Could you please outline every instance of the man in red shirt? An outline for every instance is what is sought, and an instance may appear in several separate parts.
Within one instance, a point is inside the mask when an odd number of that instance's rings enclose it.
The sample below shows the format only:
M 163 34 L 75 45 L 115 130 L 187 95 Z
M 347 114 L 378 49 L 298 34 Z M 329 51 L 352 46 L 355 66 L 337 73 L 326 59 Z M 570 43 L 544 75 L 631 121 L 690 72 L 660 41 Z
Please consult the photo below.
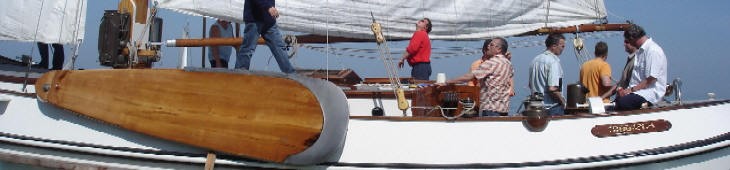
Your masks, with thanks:
M 431 30 L 432 26 L 430 19 L 424 18 L 416 22 L 416 30 L 413 35 L 407 48 L 402 58 L 398 64 L 399 68 L 402 68 L 405 60 L 407 60 L 409 65 L 412 67 L 411 76 L 412 77 L 417 80 L 429 80 L 431 73 L 430 59 L 431 49 L 431 43 L 428 34 Z

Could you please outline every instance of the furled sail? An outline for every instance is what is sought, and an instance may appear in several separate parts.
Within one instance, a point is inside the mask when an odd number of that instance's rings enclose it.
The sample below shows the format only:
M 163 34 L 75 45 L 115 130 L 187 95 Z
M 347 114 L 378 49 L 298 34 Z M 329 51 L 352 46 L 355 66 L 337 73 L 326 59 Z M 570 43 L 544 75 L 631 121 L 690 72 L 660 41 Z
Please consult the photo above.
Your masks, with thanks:
M 86 13 L 86 0 L 6 0 L 0 6 L 0 40 L 31 41 L 35 41 L 49 43 L 59 43 L 66 44 L 77 43 L 77 39 L 83 39 L 84 33 Z
M 277 0 L 276 5 L 280 12 L 281 16 L 278 21 L 279 26 L 282 30 L 338 37 L 372 39 L 372 33 L 369 27 L 372 22 L 371 11 L 377 21 L 382 24 L 385 36 L 394 39 L 406 39 L 410 37 L 415 29 L 414 23 L 425 16 L 433 21 L 433 30 L 429 35 L 431 39 L 466 40 L 480 39 L 499 36 L 512 36 L 546 27 L 558 27 L 571 26 L 605 20 L 606 16 L 605 5 L 602 0 L 517 0 L 495 1 L 471 0 L 450 1 L 436 0 L 330 0 L 326 1 L 318 0 Z M 243 0 L 210 1 L 190 0 L 157 0 L 160 7 L 183 13 L 224 19 L 242 23 Z

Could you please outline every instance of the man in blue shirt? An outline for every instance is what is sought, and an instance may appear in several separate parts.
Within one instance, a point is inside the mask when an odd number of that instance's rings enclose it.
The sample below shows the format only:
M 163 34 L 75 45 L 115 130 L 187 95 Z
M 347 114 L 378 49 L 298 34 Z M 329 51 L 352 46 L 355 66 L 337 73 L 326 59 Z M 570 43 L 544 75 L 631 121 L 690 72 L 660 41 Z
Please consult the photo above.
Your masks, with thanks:
M 279 16 L 278 10 L 276 9 L 274 0 L 246 0 L 244 6 L 243 14 L 245 24 L 243 42 L 241 47 L 238 53 L 235 68 L 248 70 L 250 66 L 250 61 L 255 50 L 259 36 L 262 36 L 266 42 L 266 44 L 270 49 L 282 72 L 287 73 L 294 73 L 295 71 L 283 49 L 285 45 L 280 32 L 276 24 L 276 20 Z
M 559 56 L 565 47 L 565 37 L 561 34 L 552 33 L 545 40 L 546 49 L 543 53 L 536 56 L 531 63 L 529 74 L 529 86 L 531 90 L 531 94 L 536 92 L 544 94 L 544 105 L 557 105 L 548 110 L 549 114 L 555 116 L 564 114 L 565 100 L 562 94 L 562 79 L 564 75 L 560 62 Z

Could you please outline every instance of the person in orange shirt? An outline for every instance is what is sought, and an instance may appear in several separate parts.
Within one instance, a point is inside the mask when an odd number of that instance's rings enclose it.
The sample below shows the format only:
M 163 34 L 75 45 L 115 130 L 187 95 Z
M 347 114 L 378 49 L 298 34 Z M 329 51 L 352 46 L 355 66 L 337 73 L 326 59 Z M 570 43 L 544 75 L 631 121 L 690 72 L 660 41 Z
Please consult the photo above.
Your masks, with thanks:
M 612 85 L 611 70 L 610 65 L 606 62 L 608 50 L 608 47 L 606 43 L 601 41 L 596 44 L 594 54 L 595 54 L 595 58 L 584 63 L 580 70 L 580 82 L 590 91 L 586 94 L 586 98 L 600 96 L 603 100 L 604 104 L 610 102 L 609 98 L 611 97 L 616 86 Z

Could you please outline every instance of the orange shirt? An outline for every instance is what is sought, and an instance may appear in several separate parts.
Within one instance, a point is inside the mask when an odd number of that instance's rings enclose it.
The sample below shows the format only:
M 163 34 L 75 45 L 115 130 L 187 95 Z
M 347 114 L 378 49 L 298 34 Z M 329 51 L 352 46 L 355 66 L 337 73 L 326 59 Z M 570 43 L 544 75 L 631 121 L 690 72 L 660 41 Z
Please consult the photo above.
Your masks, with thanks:
M 606 87 L 602 86 L 601 80 L 601 76 L 606 76 L 611 77 L 611 68 L 609 64 L 602 59 L 598 58 L 593 59 L 588 61 L 583 64 L 580 71 L 580 82 L 590 91 L 586 95 L 586 97 L 592 97 L 599 96 L 605 93 L 610 90 L 610 87 Z M 608 98 L 603 98 L 604 103 L 610 102 Z
M 478 69 L 479 67 L 483 62 L 482 58 L 475 60 L 471 65 L 469 72 L 472 73 L 473 71 Z M 479 86 L 479 82 L 478 79 L 474 78 L 471 78 L 473 79 L 468 82 L 467 83 L 468 86 Z

